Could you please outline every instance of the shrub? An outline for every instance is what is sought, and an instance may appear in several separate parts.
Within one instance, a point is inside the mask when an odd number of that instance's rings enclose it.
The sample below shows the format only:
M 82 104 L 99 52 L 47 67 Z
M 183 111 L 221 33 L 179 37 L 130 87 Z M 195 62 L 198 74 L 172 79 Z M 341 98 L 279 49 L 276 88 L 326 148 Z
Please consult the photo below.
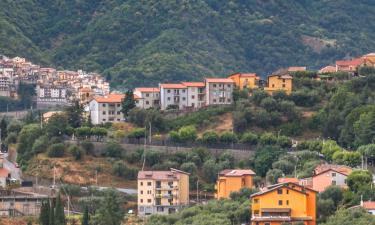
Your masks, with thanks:
M 220 142 L 228 144 L 232 143 L 236 143 L 238 140 L 237 135 L 232 132 L 227 131 L 223 133 L 222 133 L 220 137 Z
M 137 128 L 133 129 L 128 135 L 128 138 L 134 138 L 138 139 L 143 138 L 146 136 L 145 133 L 145 128 Z
M 49 143 L 49 138 L 47 136 L 43 135 L 44 136 L 41 136 L 37 139 L 35 141 L 32 147 L 32 151 L 36 154 L 44 152 L 48 149 Z
M 256 145 L 258 142 L 258 136 L 254 133 L 251 132 L 247 132 L 243 134 L 240 141 L 242 143 L 244 143 L 252 145 Z
M 69 151 L 71 155 L 76 159 L 74 160 L 81 160 L 84 156 L 84 150 L 79 147 L 80 146 L 75 145 L 72 145 L 69 147 Z
M 11 134 L 10 132 L 5 140 L 5 144 L 6 142 L 9 146 L 9 144 L 13 144 L 17 142 L 17 133 L 13 132 L 11 132 Z
M 87 140 L 83 140 L 85 141 L 80 142 L 80 145 L 84 150 L 86 154 L 92 154 L 94 149 L 94 144 L 91 142 Z
M 273 184 L 277 183 L 278 178 L 282 177 L 283 176 L 283 172 L 281 170 L 277 169 L 272 169 L 267 172 L 266 179 L 269 183 Z
M 178 134 L 179 132 L 179 140 L 182 142 L 192 142 L 196 140 L 197 136 L 197 132 L 195 127 L 193 126 L 185 126 L 180 128 Z
M 114 141 L 110 141 L 106 143 L 105 150 L 105 155 L 108 157 L 118 158 L 122 157 L 122 154 L 124 150 L 120 144 L 118 142 Z
M 261 135 L 259 140 L 260 144 L 265 145 L 272 145 L 277 144 L 278 139 L 274 134 L 267 132 Z
M 91 135 L 91 128 L 89 127 L 79 127 L 75 129 L 74 132 L 78 138 L 89 138 Z
M 219 139 L 219 137 L 217 133 L 213 131 L 208 131 L 204 133 L 202 137 L 202 142 L 208 144 L 214 144 L 218 143 Z
M 65 153 L 65 147 L 63 143 L 55 143 L 57 144 L 53 144 L 49 147 L 48 152 L 48 156 L 51 157 L 63 157 Z
M 261 101 L 260 106 L 262 107 L 269 112 L 277 110 L 277 101 L 271 97 L 266 97 L 268 98 L 265 98 Z
M 107 129 L 100 127 L 93 127 L 93 129 L 92 127 L 90 131 L 91 135 L 97 136 L 96 137 L 98 142 L 99 141 L 103 138 L 103 137 L 107 135 L 108 131 L 107 133 Z

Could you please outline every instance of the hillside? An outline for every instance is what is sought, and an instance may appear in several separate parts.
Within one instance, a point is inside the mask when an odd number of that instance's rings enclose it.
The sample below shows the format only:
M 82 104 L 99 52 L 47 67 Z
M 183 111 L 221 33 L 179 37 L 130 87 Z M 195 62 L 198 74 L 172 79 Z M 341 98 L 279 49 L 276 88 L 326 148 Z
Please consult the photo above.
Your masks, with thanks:
M 163 81 L 197 80 L 205 76 L 223 76 L 236 71 L 255 71 L 263 76 L 281 67 L 296 65 L 305 65 L 315 68 L 331 63 L 336 59 L 371 52 L 375 46 L 375 24 L 370 22 L 375 18 L 375 2 L 367 0 L 310 1 L 304 0 L 294 1 L 290 0 L 280 1 L 273 0 L 261 1 L 257 0 L 239 1 L 209 0 L 184 1 L 154 0 L 143 1 L 135 0 L 93 0 L 89 1 L 55 0 L 2 0 L 0 4 L 0 50 L 1 54 L 24 56 L 46 65 L 53 65 L 71 69 L 83 68 L 87 70 L 102 72 L 111 80 L 113 86 L 153 85 Z

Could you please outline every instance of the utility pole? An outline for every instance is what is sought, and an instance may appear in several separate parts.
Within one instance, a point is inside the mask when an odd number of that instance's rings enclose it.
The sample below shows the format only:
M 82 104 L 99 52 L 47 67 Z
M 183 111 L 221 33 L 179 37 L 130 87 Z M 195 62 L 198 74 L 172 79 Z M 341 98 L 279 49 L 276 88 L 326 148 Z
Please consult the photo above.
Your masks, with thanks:
M 197 180 L 197 184 L 196 188 L 197 186 L 197 190 L 196 193 L 197 191 L 196 196 L 196 201 L 198 205 L 199 201 L 199 180 Z
M 149 122 L 149 142 L 150 146 L 152 142 L 152 124 L 153 123 Z
M 56 168 L 54 165 L 53 172 L 53 187 L 55 190 L 56 178 Z
M 96 182 L 96 186 L 98 186 L 98 172 L 99 171 L 95 170 Z

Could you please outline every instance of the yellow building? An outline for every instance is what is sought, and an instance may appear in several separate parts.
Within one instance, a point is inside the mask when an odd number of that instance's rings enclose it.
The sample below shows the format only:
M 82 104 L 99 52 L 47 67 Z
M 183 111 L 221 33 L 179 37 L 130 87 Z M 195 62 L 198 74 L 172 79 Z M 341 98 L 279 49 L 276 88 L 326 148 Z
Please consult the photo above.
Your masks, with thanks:
M 138 216 L 145 216 L 155 214 L 170 214 L 179 210 L 183 207 L 189 205 L 189 173 L 174 169 L 169 170 L 171 171 L 140 171 L 138 174 Z
M 215 187 L 216 189 L 215 198 L 220 199 L 224 198 L 225 199 L 229 198 L 231 193 L 232 192 L 236 192 L 240 191 L 240 189 L 245 187 L 248 188 L 253 188 L 254 184 L 253 181 L 253 177 L 255 174 L 252 170 L 248 169 L 249 170 L 236 170 L 226 169 L 228 170 L 224 170 L 219 173 L 217 183 Z
M 241 90 L 243 90 L 245 88 L 251 89 L 258 88 L 259 79 L 260 79 L 258 75 L 254 73 L 237 73 L 229 76 L 228 78 L 233 80 L 235 83 L 236 87 L 237 87 Z
M 267 87 L 264 88 L 264 90 L 271 94 L 276 91 L 281 90 L 285 91 L 288 95 L 289 94 L 292 92 L 293 85 L 292 87 L 292 81 L 293 77 L 288 74 L 283 74 L 285 75 L 272 75 L 268 76 L 267 81 Z
M 282 183 L 280 184 L 272 185 L 257 193 L 251 195 L 252 207 L 251 205 L 252 220 L 251 225 L 280 225 L 285 222 L 289 223 L 302 222 L 306 225 L 316 225 L 316 198 L 317 192 L 312 189 L 304 187 L 295 183 Z

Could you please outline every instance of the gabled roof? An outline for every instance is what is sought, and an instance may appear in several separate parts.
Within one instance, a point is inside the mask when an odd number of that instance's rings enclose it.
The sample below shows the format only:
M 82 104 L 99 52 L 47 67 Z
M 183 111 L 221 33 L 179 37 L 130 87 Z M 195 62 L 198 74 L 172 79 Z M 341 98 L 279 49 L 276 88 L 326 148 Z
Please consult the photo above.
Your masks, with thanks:
M 342 173 L 346 175 L 349 175 L 351 173 L 352 169 L 353 168 L 344 165 L 328 164 L 319 164 L 314 170 L 314 174 L 317 175 L 323 172 L 326 172 L 327 170 L 332 169 L 338 172 Z
M 286 70 L 288 70 L 288 72 L 294 72 L 305 71 L 308 69 L 306 67 L 300 66 L 292 66 L 294 67 L 290 67 Z
M 322 68 L 317 72 L 321 73 L 332 73 L 336 72 L 336 67 L 334 66 L 329 66 L 331 65 L 327 66 L 326 66 Z
M 251 171 L 253 170 L 248 169 L 244 170 L 246 169 L 227 169 L 222 171 L 218 174 L 221 176 L 236 176 L 251 175 L 255 175 L 255 172 Z
M 278 178 L 277 182 L 280 183 L 297 183 L 297 184 L 299 183 L 299 179 L 297 178 L 292 178 L 284 177 L 280 177 L 282 178 Z
M 180 83 L 187 87 L 205 87 L 205 86 L 204 82 L 182 82 Z
M 5 178 L 3 177 L 8 177 L 9 175 L 9 171 L 8 170 L 4 168 L 0 168 L 0 177 Z
M 110 95 L 102 96 L 98 96 L 94 97 L 94 100 L 98 102 L 99 103 L 120 103 L 125 96 L 126 95 L 120 94 L 108 94 Z
M 209 83 L 233 83 L 235 82 L 231 79 L 227 78 L 206 78 L 205 81 Z
M 362 58 L 354 58 L 356 59 L 346 60 L 340 60 L 336 61 L 336 65 L 339 66 L 358 66 L 364 63 L 364 59 Z
M 134 91 L 145 92 L 160 92 L 160 89 L 157 87 L 138 87 L 137 89 L 136 87 Z
M 163 83 L 165 84 L 160 84 L 160 88 L 171 89 L 185 89 L 186 87 L 185 85 L 176 83 Z
M 296 183 L 290 182 L 286 182 L 288 183 L 283 183 L 271 185 L 266 187 L 266 188 L 259 192 L 252 194 L 251 197 L 258 196 L 268 193 L 269 193 L 280 188 L 287 188 L 287 189 L 295 191 L 303 194 L 308 195 L 308 193 L 299 190 L 291 187 L 289 187 L 289 183 L 290 184 L 294 186 L 297 186 L 303 189 L 305 189 L 311 191 L 315 193 L 317 193 L 318 192 L 312 189 Z
M 252 77 L 259 78 L 256 73 L 235 73 L 231 75 L 230 74 L 229 78 L 234 76 L 247 77 Z
M 363 208 L 369 210 L 375 210 L 375 202 L 373 201 L 365 201 L 367 202 L 363 202 L 362 205 Z

